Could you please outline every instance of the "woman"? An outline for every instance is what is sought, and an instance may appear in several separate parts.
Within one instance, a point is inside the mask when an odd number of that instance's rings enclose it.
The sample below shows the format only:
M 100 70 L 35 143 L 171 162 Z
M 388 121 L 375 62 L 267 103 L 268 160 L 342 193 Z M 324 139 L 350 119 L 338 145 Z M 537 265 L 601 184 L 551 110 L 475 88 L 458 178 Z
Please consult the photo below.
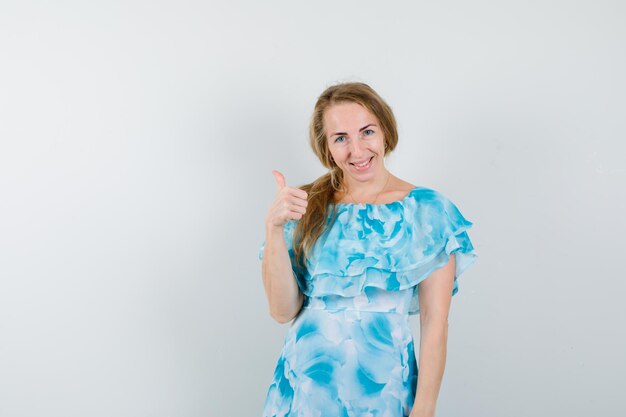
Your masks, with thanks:
M 299 187 L 287 186 L 281 173 L 273 171 L 280 190 L 266 217 L 266 238 L 261 246 L 262 276 L 271 316 L 281 324 L 295 319 L 288 331 L 264 405 L 264 416 L 396 416 L 433 417 L 445 365 L 447 337 L 447 319 L 452 296 L 458 291 L 457 278 L 477 257 L 466 231 L 473 224 L 463 217 L 455 205 L 440 193 L 430 188 L 415 186 L 393 175 L 384 165 L 384 157 L 396 147 L 398 140 L 395 118 L 390 108 L 374 90 L 364 83 L 344 83 L 327 88 L 317 100 L 310 126 L 310 143 L 315 153 L 329 172 L 312 183 Z M 419 313 L 420 319 L 419 374 L 408 317 Z

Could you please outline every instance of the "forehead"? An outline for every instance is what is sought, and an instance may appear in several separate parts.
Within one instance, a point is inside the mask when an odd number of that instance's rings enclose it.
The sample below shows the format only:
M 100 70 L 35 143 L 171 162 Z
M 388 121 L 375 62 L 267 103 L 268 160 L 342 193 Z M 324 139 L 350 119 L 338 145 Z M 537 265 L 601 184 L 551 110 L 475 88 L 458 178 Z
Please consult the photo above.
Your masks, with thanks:
M 377 118 L 368 110 L 359 104 L 357 103 L 338 103 L 330 106 L 324 113 L 324 125 L 327 131 L 332 134 L 334 132 L 340 130 L 359 129 L 369 124 L 377 124 Z

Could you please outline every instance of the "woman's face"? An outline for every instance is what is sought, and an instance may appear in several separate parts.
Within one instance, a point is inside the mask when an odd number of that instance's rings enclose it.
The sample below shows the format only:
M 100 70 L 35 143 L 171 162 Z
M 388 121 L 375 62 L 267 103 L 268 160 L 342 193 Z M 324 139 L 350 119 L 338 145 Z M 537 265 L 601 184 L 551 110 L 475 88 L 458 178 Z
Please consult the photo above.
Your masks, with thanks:
M 378 119 L 360 104 L 354 103 L 342 103 L 333 105 L 326 110 L 323 117 L 324 128 L 326 133 L 329 150 L 335 162 L 343 172 L 345 178 L 349 183 L 351 179 L 361 182 L 372 180 L 385 172 L 383 163 L 384 151 L 384 136 Z M 363 167 L 356 166 L 356 164 L 365 163 Z

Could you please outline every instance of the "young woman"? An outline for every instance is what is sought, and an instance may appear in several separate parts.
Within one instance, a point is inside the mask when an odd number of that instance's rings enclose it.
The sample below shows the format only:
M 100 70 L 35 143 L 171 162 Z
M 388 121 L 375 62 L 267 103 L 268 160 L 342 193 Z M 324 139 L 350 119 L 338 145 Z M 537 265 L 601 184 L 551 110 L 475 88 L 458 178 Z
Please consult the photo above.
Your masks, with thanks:
M 265 402 L 263 416 L 394 416 L 433 417 L 445 365 L 447 338 L 447 320 L 452 296 L 458 291 L 457 278 L 477 257 L 466 230 L 473 226 L 449 199 L 433 189 L 414 185 L 395 176 L 385 167 L 384 157 L 395 149 L 398 139 L 395 118 L 390 108 L 374 90 L 364 83 L 341 83 L 325 90 L 316 103 L 310 126 L 310 143 L 316 155 L 329 172 L 311 183 L 298 187 L 288 186 L 282 174 L 274 170 L 279 192 L 266 217 L 266 238 L 261 246 L 262 276 L 271 316 L 280 323 L 291 322 Z M 419 374 L 408 317 L 420 313 Z

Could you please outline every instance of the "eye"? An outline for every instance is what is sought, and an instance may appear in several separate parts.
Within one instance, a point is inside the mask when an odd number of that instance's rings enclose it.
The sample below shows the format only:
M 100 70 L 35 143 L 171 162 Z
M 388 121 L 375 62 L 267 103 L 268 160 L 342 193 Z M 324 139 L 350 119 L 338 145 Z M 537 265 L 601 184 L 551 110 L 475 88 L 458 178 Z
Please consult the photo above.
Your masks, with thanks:
M 338 136 L 335 140 L 335 142 L 337 142 L 341 139 L 345 137 L 343 136 Z
M 374 131 L 371 129 L 367 129 L 365 132 L 366 135 L 370 135 L 374 134 Z

